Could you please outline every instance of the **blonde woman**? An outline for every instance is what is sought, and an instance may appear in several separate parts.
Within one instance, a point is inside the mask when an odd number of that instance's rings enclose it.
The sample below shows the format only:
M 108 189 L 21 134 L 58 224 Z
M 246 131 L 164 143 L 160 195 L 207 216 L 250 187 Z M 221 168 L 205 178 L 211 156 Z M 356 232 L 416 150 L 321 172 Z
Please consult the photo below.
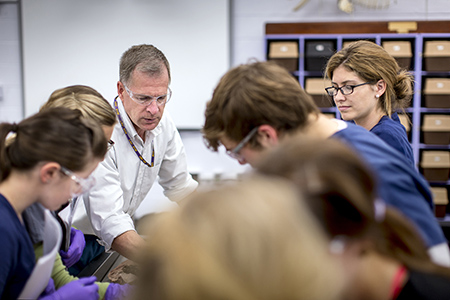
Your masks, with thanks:
M 284 181 L 272 178 L 251 178 L 239 183 L 222 187 L 219 189 L 195 194 L 188 198 L 180 209 L 164 213 L 150 222 L 146 231 L 147 241 L 139 264 L 141 270 L 135 299 L 184 300 L 196 299 L 263 300 L 303 299 L 312 300 L 339 299 L 345 276 L 328 251 L 328 244 L 307 210 L 298 199 L 292 187 Z
M 50 96 L 47 102 L 41 107 L 40 111 L 44 111 L 51 108 L 60 107 L 68 108 L 74 110 L 78 110 L 83 116 L 96 122 L 101 126 L 108 142 L 107 146 L 109 150 L 114 144 L 111 138 L 114 126 L 117 122 L 115 113 L 112 107 L 109 103 L 98 91 L 91 87 L 82 85 L 72 85 L 54 91 Z M 64 238 L 71 240 L 69 249 L 62 249 L 57 257 L 53 269 L 52 276 L 56 288 L 60 288 L 77 279 L 77 277 L 71 276 L 68 272 L 66 268 L 78 270 L 78 263 L 85 247 L 85 237 L 81 231 L 72 227 L 69 234 Z M 42 207 L 38 204 L 34 204 L 25 210 L 23 214 L 26 226 L 35 247 L 36 256 L 39 257 L 42 253 L 42 247 L 40 243 L 42 240 L 43 218 Z M 128 287 L 115 284 L 97 282 L 100 299 L 119 299 L 126 294 Z M 87 235 L 87 239 L 92 238 Z M 81 202 L 76 205 L 83 204 Z

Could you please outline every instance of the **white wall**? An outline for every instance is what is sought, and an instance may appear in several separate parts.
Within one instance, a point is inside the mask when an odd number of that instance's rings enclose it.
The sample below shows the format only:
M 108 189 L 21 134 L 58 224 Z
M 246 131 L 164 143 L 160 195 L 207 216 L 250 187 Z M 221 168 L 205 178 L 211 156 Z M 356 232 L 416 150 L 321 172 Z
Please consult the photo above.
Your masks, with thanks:
M 22 81 L 20 43 L 19 24 L 19 15 L 18 6 L 15 2 L 9 3 L 0 1 L 0 122 L 18 122 L 23 118 Z
M 163 1 L 119 0 L 21 0 L 23 54 L 25 117 L 36 112 L 53 90 L 69 85 L 82 84 L 94 87 L 108 99 L 113 99 L 116 95 L 116 85 L 118 78 L 118 65 L 121 54 L 133 45 L 145 43 L 153 44 L 165 53 L 171 65 L 173 97 L 167 106 L 179 128 L 202 128 L 205 104 L 218 80 L 229 67 L 229 0 L 167 0 Z
M 416 21 L 445 20 L 450 20 L 450 0 L 390 0 L 391 5 L 386 9 L 374 10 L 356 4 L 353 14 L 348 14 L 338 9 L 336 0 L 310 0 L 298 11 L 292 10 L 301 0 L 234 0 L 231 13 L 232 35 L 232 66 L 247 62 L 249 58 L 256 58 L 260 60 L 265 60 L 265 46 L 264 41 L 265 23 L 294 22 L 340 22 L 363 21 L 405 21 L 409 20 Z M 378 0 L 353 0 L 353 2 L 375 2 Z M 450 31 L 450 27 L 444 30 Z

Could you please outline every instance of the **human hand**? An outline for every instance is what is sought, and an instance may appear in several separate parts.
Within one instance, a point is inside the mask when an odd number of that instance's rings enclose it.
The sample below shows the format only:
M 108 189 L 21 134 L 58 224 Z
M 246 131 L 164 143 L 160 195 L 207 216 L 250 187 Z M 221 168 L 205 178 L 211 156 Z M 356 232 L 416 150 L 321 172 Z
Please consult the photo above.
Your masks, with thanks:
M 60 254 L 63 262 L 65 266 L 69 268 L 70 267 L 74 265 L 81 257 L 85 246 L 85 240 L 84 235 L 81 231 L 76 229 L 72 227 L 71 229 L 70 238 L 70 244 L 69 248 L 67 252 L 60 250 Z
M 72 281 L 61 287 L 57 291 L 47 295 L 38 298 L 38 300 L 99 300 L 98 287 L 95 283 L 96 279 L 95 275 L 90 277 L 85 277 L 78 280 Z
M 55 288 L 53 279 L 51 278 L 50 277 L 48 284 L 42 293 L 41 296 L 44 296 L 49 295 L 55 292 Z M 39 299 L 41 299 L 40 297 Z
M 132 286 L 128 284 L 123 284 L 123 285 L 115 283 L 110 283 L 105 293 L 104 300 L 117 300 L 130 298 L 130 294 L 132 289 Z

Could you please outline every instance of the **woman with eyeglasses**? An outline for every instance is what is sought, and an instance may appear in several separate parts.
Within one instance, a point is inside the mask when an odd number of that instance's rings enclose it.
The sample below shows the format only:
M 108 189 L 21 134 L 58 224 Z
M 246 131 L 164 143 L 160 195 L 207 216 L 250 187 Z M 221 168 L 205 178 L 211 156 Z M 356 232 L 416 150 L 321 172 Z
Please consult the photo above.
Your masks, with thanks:
M 410 103 L 413 93 L 413 77 L 408 71 L 400 68 L 396 60 L 382 47 L 370 41 L 356 41 L 345 47 L 330 58 L 327 64 L 325 74 L 332 82 L 332 86 L 325 89 L 328 94 L 332 97 L 343 119 L 347 121 L 352 121 L 377 135 L 388 144 L 405 155 L 408 160 L 415 166 L 412 148 L 409 142 L 405 128 L 400 121 L 397 112 L 405 109 Z
M 35 257 L 31 240 L 23 222 L 22 213 L 28 206 L 37 203 L 50 210 L 56 210 L 72 198 L 86 191 L 92 186 L 90 175 L 107 152 L 107 141 L 103 132 L 96 122 L 82 116 L 80 111 L 63 108 L 53 108 L 38 113 L 16 124 L 4 123 L 0 124 L 0 236 L 4 246 L 0 248 L 0 299 L 17 299 L 25 285 L 35 265 Z M 73 281 L 55 292 L 51 279 L 46 291 L 50 293 L 41 299 L 98 299 L 98 287 L 94 284 L 95 276 Z
M 62 107 L 79 110 L 84 117 L 96 121 L 101 127 L 108 141 L 107 146 L 108 151 L 113 147 L 114 143 L 111 139 L 112 132 L 117 121 L 115 113 L 111 105 L 98 91 L 91 87 L 82 85 L 72 85 L 54 91 L 50 96 L 46 103 L 41 107 L 40 111 L 44 111 L 56 107 Z M 62 221 L 55 212 L 55 215 L 66 230 L 62 248 L 56 258 L 52 273 L 52 277 L 55 287 L 59 288 L 79 278 L 70 275 L 68 271 L 72 268 L 76 268 L 85 247 L 85 237 L 83 233 L 71 226 L 71 222 L 76 206 L 83 203 L 78 203 L 78 197 L 74 197 L 68 206 L 64 211 L 68 216 L 66 221 Z M 33 204 L 24 211 L 23 215 L 25 224 L 34 245 L 36 257 L 41 257 L 43 249 L 41 241 L 43 240 L 43 207 L 39 204 Z M 112 283 L 102 282 L 96 282 L 99 288 L 99 297 L 106 300 L 119 299 L 128 293 L 129 286 Z

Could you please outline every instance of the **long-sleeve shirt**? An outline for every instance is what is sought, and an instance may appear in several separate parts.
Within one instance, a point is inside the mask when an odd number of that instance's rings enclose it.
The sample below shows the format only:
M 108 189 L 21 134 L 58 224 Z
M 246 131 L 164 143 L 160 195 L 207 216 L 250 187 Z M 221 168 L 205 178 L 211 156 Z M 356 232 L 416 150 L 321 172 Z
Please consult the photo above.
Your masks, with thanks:
M 119 122 L 115 127 L 112 136 L 115 145 L 109 150 L 104 159 L 92 174 L 96 180 L 95 186 L 87 193 L 82 196 L 83 201 L 79 201 L 74 218 L 74 226 L 86 234 L 94 234 L 100 238 L 99 242 L 109 251 L 114 239 L 126 231 L 135 230 L 134 223 L 132 217 L 146 196 L 157 179 L 164 191 L 164 195 L 173 201 L 178 201 L 194 191 L 198 184 L 188 172 L 187 167 L 185 150 L 175 124 L 166 110 L 159 123 L 155 129 L 146 132 L 145 141 L 138 135 L 131 121 L 125 112 L 122 102 L 118 100 L 118 109 L 129 137 L 142 157 L 148 162 L 152 162 L 152 154 L 154 150 L 154 167 L 149 167 L 142 162 L 131 146 Z

